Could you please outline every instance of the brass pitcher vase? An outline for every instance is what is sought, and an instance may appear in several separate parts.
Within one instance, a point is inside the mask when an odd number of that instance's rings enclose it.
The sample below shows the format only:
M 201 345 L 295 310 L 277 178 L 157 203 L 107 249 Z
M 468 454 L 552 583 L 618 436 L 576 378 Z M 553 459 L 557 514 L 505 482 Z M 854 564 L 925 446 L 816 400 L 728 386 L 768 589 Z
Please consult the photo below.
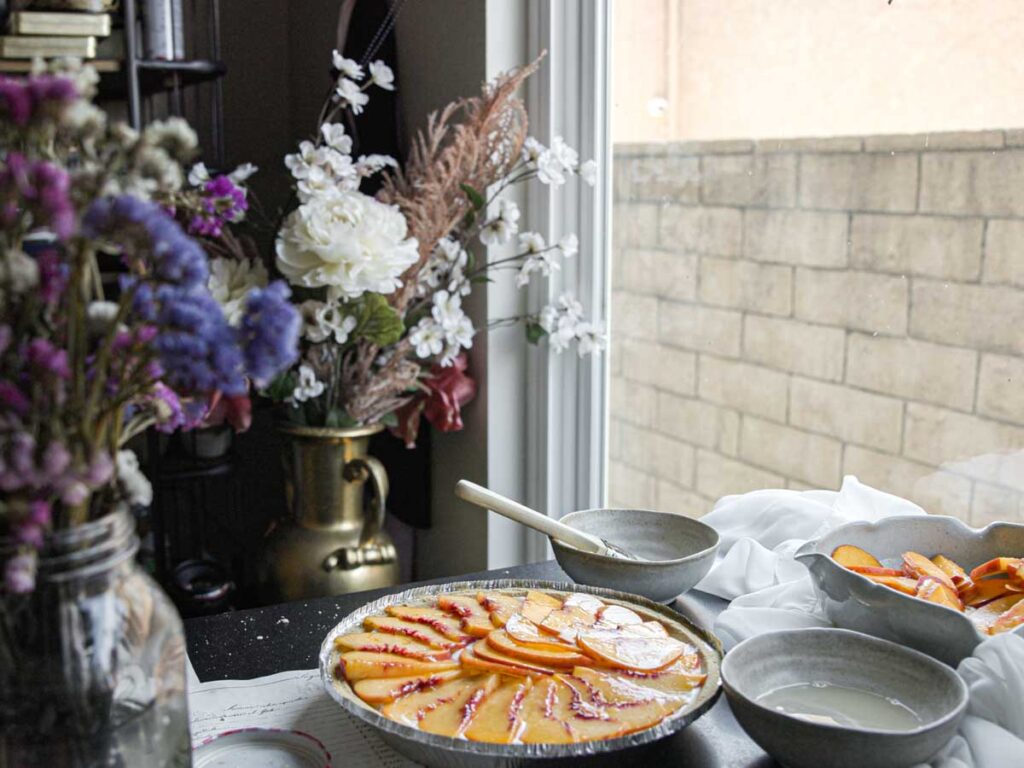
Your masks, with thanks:
M 368 453 L 369 438 L 383 429 L 381 425 L 351 428 L 327 428 L 280 425 L 279 430 L 286 440 L 283 455 L 287 500 L 291 517 L 278 521 L 266 537 L 259 581 L 265 602 L 278 602 L 359 591 L 394 585 L 400 577 L 396 549 L 384 526 L 388 479 L 383 465 Z M 369 503 L 363 498 L 369 482 Z

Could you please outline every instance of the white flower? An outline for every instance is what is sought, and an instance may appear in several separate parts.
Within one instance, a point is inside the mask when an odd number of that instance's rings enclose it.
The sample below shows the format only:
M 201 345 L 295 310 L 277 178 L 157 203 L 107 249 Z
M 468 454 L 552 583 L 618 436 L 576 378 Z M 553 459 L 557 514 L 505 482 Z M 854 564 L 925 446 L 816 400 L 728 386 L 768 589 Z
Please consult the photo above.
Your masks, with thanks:
M 346 133 L 346 129 L 342 123 L 325 123 L 320 126 L 321 134 L 327 146 L 343 154 L 347 155 L 351 153 L 352 145 L 352 138 Z
M 356 171 L 350 156 L 329 147 L 319 147 L 314 153 L 313 160 L 316 167 L 323 168 L 330 176 L 339 181 L 349 180 L 355 182 Z
M 546 148 L 536 139 L 532 137 L 527 137 L 523 143 L 522 152 L 522 158 L 525 163 L 535 163 Z
M 162 149 L 175 159 L 179 161 L 190 159 L 198 149 L 198 138 L 195 131 L 183 118 L 175 116 L 162 120 L 157 120 L 147 125 L 142 133 L 142 141 L 148 145 Z
M 37 261 L 26 254 L 22 250 L 15 248 L 10 248 L 5 251 L 3 258 L 0 262 L 0 283 L 6 286 L 7 290 L 16 295 L 21 294 L 35 287 L 39 281 L 39 271 Z
M 299 366 L 299 380 L 291 395 L 291 399 L 297 408 L 297 404 L 319 396 L 323 393 L 325 386 L 323 382 L 317 380 L 315 373 L 312 368 L 307 365 L 303 364 Z
M 258 171 L 258 167 L 251 163 L 245 163 L 235 168 L 232 172 L 228 174 L 228 178 L 237 185 L 246 181 L 254 174 Z
M 602 328 L 589 322 L 580 322 L 576 327 L 575 331 L 577 342 L 577 352 L 580 357 L 599 352 L 606 347 L 607 340 Z
M 537 232 L 524 232 L 519 234 L 518 240 L 520 248 L 525 250 L 526 253 L 535 254 L 545 250 L 546 246 L 545 240 L 541 234 Z
M 498 201 L 498 212 L 496 216 L 485 224 L 480 233 L 480 239 L 483 244 L 488 245 L 505 244 L 518 232 L 518 221 L 520 217 L 519 207 L 512 201 L 503 199 Z
M 419 259 L 417 239 L 408 237 L 406 220 L 396 206 L 387 205 L 359 192 L 343 191 L 336 194 L 311 198 L 287 217 L 276 241 L 277 267 L 293 285 L 312 288 L 327 286 L 339 297 L 354 299 L 368 291 L 389 294 L 401 286 L 400 275 Z
M 142 146 L 137 151 L 134 157 L 133 178 L 128 183 L 136 185 L 136 190 L 145 190 L 150 193 L 160 190 L 174 192 L 181 188 L 183 177 L 181 167 L 165 150 L 155 146 Z
M 119 306 L 117 303 L 108 301 L 91 301 L 86 309 L 86 315 L 87 325 L 90 333 L 97 336 L 105 334 L 111 327 L 119 312 Z
M 557 135 L 553 140 L 548 150 L 563 166 L 568 172 L 576 169 L 578 162 L 578 153 L 565 143 L 564 139 Z
M 284 159 L 285 164 L 294 178 L 300 180 L 307 177 L 315 163 L 316 151 L 315 145 L 309 141 L 302 141 L 299 145 L 299 153 L 286 155 Z
M 60 116 L 60 123 L 62 127 L 71 131 L 82 137 L 95 137 L 100 135 L 104 130 L 107 124 L 106 113 L 102 110 L 84 99 L 78 99 L 65 108 Z
M 355 329 L 357 322 L 356 317 L 343 315 L 339 306 L 314 300 L 307 300 L 298 307 L 304 322 L 303 334 L 311 341 L 315 343 L 323 342 L 333 336 L 335 344 L 344 344 L 348 339 L 351 332 Z
M 193 187 L 198 187 L 211 179 L 210 174 L 204 162 L 196 162 L 189 171 L 187 178 L 189 185 Z
M 555 137 L 550 147 L 540 153 L 536 161 L 538 179 L 543 183 L 557 186 L 565 183 L 567 173 L 575 172 L 578 160 L 578 155 L 575 150 L 568 146 L 561 137 Z
M 390 156 L 378 154 L 370 154 L 372 155 L 360 156 L 355 165 L 356 173 L 361 177 L 368 177 L 380 171 L 385 167 L 397 167 L 397 161 Z
M 451 294 L 444 289 L 435 293 L 433 297 L 432 317 L 439 326 L 446 332 L 455 328 L 460 323 L 464 313 L 461 307 L 461 296 L 457 294 Z
M 337 49 L 332 50 L 332 62 L 334 69 L 347 77 L 357 80 L 362 79 L 364 75 L 362 67 L 354 60 L 345 58 Z
M 378 60 L 369 64 L 370 76 L 372 82 L 379 87 L 385 90 L 394 90 L 394 74 L 391 68 L 382 61 Z
M 460 348 L 471 348 L 475 329 L 469 317 L 463 313 L 456 323 L 452 327 L 446 331 L 446 341 L 450 347 L 455 348 L 455 355 Z
M 463 267 L 465 267 L 468 261 L 468 254 L 462 246 L 460 242 L 450 237 L 445 237 L 438 242 L 437 248 L 441 253 L 447 263 Z
M 417 357 L 426 358 L 440 354 L 444 346 L 444 333 L 440 326 L 430 318 L 422 318 L 409 335 L 410 341 L 414 346 Z
M 560 269 L 560 265 L 552 260 L 550 251 L 546 251 L 526 259 L 521 266 L 516 278 L 516 286 L 519 288 L 525 287 L 529 282 L 531 273 L 539 272 L 544 276 L 549 276 L 551 272 Z
M 596 161 L 592 160 L 588 160 L 579 166 L 578 172 L 582 180 L 591 187 L 595 186 L 597 179 L 597 173 L 598 167 Z
M 133 450 L 119 450 L 116 457 L 117 479 L 125 495 L 127 501 L 134 506 L 149 506 L 152 502 L 153 493 L 151 484 L 141 470 L 137 456 Z
M 571 233 L 562 237 L 558 242 L 557 247 L 564 258 L 570 258 L 577 254 L 578 250 L 578 239 L 575 234 Z
M 210 260 L 210 267 L 207 287 L 211 295 L 220 305 L 229 324 L 236 327 L 240 325 L 244 314 L 246 301 L 251 290 L 266 287 L 268 283 L 268 273 L 265 267 L 259 260 L 239 259 L 217 257 Z
M 365 105 L 369 100 L 369 98 L 354 81 L 344 77 L 338 79 L 335 93 L 339 100 L 349 105 L 353 113 L 357 115 L 361 114 Z

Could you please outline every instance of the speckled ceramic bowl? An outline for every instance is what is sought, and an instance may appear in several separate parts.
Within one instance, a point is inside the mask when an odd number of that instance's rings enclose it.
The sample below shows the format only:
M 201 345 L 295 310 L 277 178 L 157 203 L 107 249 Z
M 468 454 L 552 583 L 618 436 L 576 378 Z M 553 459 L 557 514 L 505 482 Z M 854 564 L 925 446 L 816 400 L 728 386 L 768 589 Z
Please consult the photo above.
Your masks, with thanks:
M 730 706 L 741 726 L 756 743 L 788 768 L 904 768 L 926 762 L 954 736 L 967 705 L 968 691 L 966 684 L 952 669 L 917 651 L 853 631 L 815 628 L 763 633 L 738 644 L 727 656 L 722 667 L 723 683 Z M 786 686 L 818 682 L 842 686 L 896 699 L 920 716 L 922 724 L 913 730 L 884 730 L 814 722 L 787 714 L 758 701 L 760 696 Z
M 797 551 L 795 558 L 807 565 L 828 619 L 838 626 L 859 631 L 915 648 L 953 666 L 972 653 L 975 647 L 988 636 L 978 631 L 965 615 L 953 609 L 924 601 L 878 584 L 839 565 L 829 555 L 841 544 L 851 544 L 866 550 L 888 567 L 901 567 L 902 552 L 913 550 L 930 557 L 941 552 L 968 570 L 997 556 L 1024 556 L 1024 525 L 996 522 L 979 531 L 952 517 L 928 515 L 890 517 L 875 523 L 851 523 L 837 528 L 818 539 L 808 542 Z M 1024 635 L 1024 625 L 1013 631 Z
M 689 590 L 706 575 L 714 561 L 719 541 L 718 534 L 714 529 L 698 520 L 674 514 L 642 510 L 614 509 L 592 509 L 569 513 L 559 520 L 566 525 L 603 538 L 646 560 L 634 561 L 587 553 L 552 539 L 551 543 L 559 565 L 576 583 L 608 588 L 640 595 L 657 602 L 669 602 Z

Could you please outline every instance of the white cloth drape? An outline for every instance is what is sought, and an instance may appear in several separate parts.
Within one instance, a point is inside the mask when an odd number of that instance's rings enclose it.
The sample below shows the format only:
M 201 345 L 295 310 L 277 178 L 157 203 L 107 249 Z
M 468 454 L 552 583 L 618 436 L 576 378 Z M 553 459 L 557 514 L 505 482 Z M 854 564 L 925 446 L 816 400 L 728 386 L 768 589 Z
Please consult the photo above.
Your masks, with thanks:
M 834 527 L 853 521 L 873 521 L 894 515 L 926 514 L 911 502 L 866 486 L 852 477 L 846 477 L 839 492 L 767 490 L 722 498 L 702 520 L 720 532 L 720 548 L 715 565 L 696 588 L 732 602 L 717 620 L 713 629 L 728 649 L 743 639 L 764 631 L 804 627 L 830 626 L 819 607 L 807 569 L 791 556 L 805 541 L 817 538 Z M 1024 768 L 1024 637 L 1005 633 L 981 643 L 973 656 L 962 661 L 957 671 L 970 687 L 970 705 L 958 735 L 931 764 L 932 768 Z

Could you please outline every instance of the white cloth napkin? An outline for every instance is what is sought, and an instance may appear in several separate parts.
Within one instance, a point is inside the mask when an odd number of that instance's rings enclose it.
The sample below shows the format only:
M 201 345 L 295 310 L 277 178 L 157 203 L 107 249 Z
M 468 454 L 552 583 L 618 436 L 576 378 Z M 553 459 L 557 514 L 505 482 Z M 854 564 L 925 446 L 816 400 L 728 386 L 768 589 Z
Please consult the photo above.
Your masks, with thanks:
M 764 631 L 830 625 L 819 607 L 807 569 L 791 557 L 801 544 L 845 523 L 860 520 L 874 521 L 893 515 L 926 514 L 920 507 L 904 499 L 873 489 L 849 475 L 838 492 L 767 490 L 725 497 L 701 520 L 715 528 L 720 534 L 720 549 L 714 566 L 696 588 L 732 602 L 719 616 L 713 628 L 727 649 L 744 639 Z M 957 671 L 970 687 L 970 704 L 958 735 L 931 764 L 931 768 L 1024 768 L 1024 637 L 1004 633 L 980 644 L 972 657 L 961 662 Z

